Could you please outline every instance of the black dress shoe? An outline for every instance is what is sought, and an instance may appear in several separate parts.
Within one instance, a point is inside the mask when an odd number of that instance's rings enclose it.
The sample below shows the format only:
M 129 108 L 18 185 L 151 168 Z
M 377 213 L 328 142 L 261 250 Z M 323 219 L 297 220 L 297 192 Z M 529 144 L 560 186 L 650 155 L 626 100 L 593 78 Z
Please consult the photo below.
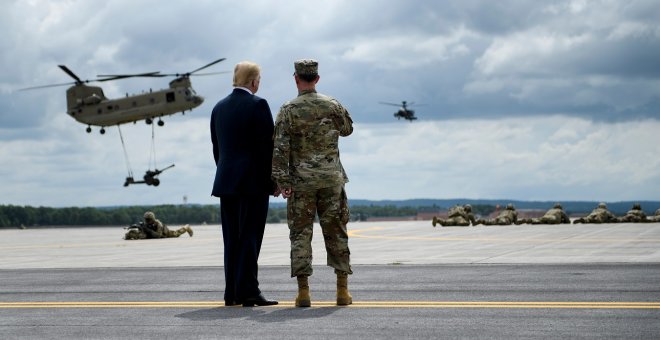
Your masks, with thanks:
M 257 295 L 257 296 L 249 298 L 245 298 L 242 302 L 242 306 L 245 307 L 262 306 L 277 305 L 278 301 L 271 300 L 267 300 L 262 294 Z
M 230 300 L 225 300 L 224 305 L 227 306 L 234 306 L 241 305 L 242 303 L 238 301 Z

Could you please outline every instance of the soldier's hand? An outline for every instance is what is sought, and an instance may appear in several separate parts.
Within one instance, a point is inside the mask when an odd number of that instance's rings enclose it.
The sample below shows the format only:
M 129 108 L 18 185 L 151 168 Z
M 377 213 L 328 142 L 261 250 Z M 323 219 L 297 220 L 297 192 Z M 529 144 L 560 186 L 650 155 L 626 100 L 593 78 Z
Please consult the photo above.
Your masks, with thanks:
M 283 188 L 285 189 L 280 189 L 282 194 L 283 198 L 288 198 L 292 196 L 293 192 L 292 188 Z

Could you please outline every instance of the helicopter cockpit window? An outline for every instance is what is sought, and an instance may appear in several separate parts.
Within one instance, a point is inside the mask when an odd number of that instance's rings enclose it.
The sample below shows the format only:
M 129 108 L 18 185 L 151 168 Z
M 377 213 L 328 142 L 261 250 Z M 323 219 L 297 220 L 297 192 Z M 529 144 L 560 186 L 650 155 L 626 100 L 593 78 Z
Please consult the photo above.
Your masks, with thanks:
M 175 93 L 173 92 L 167 92 L 166 95 L 166 101 L 169 102 L 174 102 L 175 100 Z

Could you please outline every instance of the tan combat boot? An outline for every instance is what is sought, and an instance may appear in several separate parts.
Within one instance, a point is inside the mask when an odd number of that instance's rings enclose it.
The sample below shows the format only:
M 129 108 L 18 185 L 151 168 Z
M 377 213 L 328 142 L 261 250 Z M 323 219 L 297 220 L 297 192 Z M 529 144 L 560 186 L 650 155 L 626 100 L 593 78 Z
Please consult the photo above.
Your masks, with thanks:
M 185 224 L 185 228 L 190 237 L 194 236 L 193 235 L 193 231 L 191 227 L 187 224 L 186 226 Z
M 295 300 L 295 307 L 311 307 L 311 300 L 308 281 L 308 276 L 297 276 L 298 288 L 298 295 Z
M 347 284 L 347 280 L 348 276 L 346 273 L 337 273 L 337 305 L 342 306 L 348 305 L 352 304 L 352 297 L 348 290 Z

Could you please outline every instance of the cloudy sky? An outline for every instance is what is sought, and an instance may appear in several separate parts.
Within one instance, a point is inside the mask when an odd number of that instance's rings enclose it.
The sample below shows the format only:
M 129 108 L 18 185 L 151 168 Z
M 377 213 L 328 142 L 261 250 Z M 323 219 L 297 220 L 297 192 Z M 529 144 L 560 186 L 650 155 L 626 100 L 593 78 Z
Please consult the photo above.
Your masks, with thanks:
M 355 122 L 355 134 L 341 140 L 342 160 L 351 180 L 347 187 L 349 197 L 359 199 L 468 198 L 539 200 L 660 200 L 660 6 L 655 0 L 569 1 L 389 1 L 197 1 L 115 0 L 111 1 L 3 0 L 0 15 L 2 76 L 0 80 L 0 204 L 43 206 L 100 206 L 134 204 L 196 203 L 211 204 L 218 201 L 210 196 L 214 170 L 208 124 L 212 105 L 231 91 L 231 74 L 192 78 L 195 90 L 207 100 L 193 112 L 167 117 L 165 126 L 155 128 L 156 167 L 177 164 L 162 174 L 160 187 L 121 186 L 128 172 L 117 128 L 108 126 L 106 135 L 85 132 L 86 127 L 66 115 L 65 86 L 18 92 L 19 88 L 72 81 L 57 65 L 65 64 L 82 79 L 93 79 L 98 74 L 191 71 L 221 57 L 228 58 L 207 71 L 231 71 L 237 62 L 250 59 L 262 65 L 262 83 L 258 94 L 268 100 L 274 115 L 282 104 L 296 95 L 292 75 L 294 59 L 316 58 L 320 63 L 318 91 L 336 97 L 349 109 Z M 141 122 L 122 126 L 132 172 L 139 178 L 149 166 L 151 127 Z M 112 98 L 167 87 L 167 78 L 141 78 L 102 83 L 106 96 Z M 398 121 L 392 115 L 398 108 L 378 103 L 406 101 L 418 103 L 416 122 Z

